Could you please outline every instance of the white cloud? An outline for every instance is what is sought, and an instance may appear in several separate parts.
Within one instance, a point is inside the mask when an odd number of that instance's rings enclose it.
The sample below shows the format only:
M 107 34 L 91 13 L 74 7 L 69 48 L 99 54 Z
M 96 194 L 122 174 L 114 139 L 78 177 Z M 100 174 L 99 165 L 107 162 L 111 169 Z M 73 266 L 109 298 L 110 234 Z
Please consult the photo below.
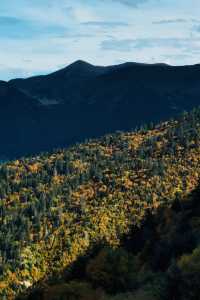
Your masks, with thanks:
M 98 0 L 58 0 L 36 0 L 32 1 L 22 0 L 1 0 L 0 15 L 4 17 L 4 30 L 0 31 L 0 78 L 5 78 L 52 71 L 77 59 L 83 59 L 95 64 L 112 64 L 117 62 L 131 61 L 157 62 L 164 61 L 180 64 L 198 62 L 200 58 L 199 45 L 199 40 L 200 0 L 194 0 Z M 11 23 L 14 18 L 20 21 L 15 26 Z

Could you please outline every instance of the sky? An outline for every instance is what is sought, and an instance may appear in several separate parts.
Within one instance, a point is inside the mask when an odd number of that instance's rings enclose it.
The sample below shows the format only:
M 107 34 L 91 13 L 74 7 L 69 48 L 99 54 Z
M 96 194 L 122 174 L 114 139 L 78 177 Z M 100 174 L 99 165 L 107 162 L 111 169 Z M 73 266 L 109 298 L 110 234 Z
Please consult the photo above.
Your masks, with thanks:
M 157 63 L 161 62 L 173 65 L 180 65 L 200 63 L 200 0 L 194 0 L 0 0 L 0 80 L 6 80 L 18 77 L 26 77 L 39 74 L 46 74 L 64 67 L 77 60 L 81 59 L 96 65 L 106 65 L 117 64 L 129 61 L 151 63 Z

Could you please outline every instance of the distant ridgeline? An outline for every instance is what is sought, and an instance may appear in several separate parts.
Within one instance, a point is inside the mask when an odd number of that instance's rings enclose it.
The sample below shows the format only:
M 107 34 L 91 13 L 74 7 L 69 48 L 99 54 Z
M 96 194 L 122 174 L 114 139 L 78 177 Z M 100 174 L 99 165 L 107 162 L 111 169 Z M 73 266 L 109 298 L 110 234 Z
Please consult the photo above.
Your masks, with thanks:
M 198 187 L 200 171 L 200 109 L 195 109 L 190 113 L 185 113 L 175 120 L 171 120 L 150 128 L 142 128 L 138 131 L 110 134 L 98 139 L 90 140 L 86 143 L 76 145 L 67 150 L 58 150 L 49 154 L 44 154 L 3 164 L 0 168 L 0 299 L 12 299 L 34 285 L 38 286 L 31 299 L 100 299 L 105 294 L 106 299 L 115 299 L 113 293 L 131 293 L 134 299 L 167 299 L 162 295 L 167 295 L 169 299 L 200 299 L 196 295 L 199 288 L 199 252 L 198 248 L 199 238 L 199 209 L 192 205 L 187 209 L 187 202 L 192 191 Z M 128 241 L 122 253 L 117 251 L 127 237 L 133 239 L 133 248 Z M 84 262 L 88 254 L 93 259 L 84 274 Z M 142 228 L 146 221 L 147 225 L 142 234 L 142 240 L 133 236 Z M 106 245 L 110 250 L 98 253 L 98 245 Z M 181 285 L 187 296 L 174 294 Z M 164 211 L 154 220 L 152 215 L 156 214 L 160 207 L 165 207 Z M 174 210 L 170 210 L 172 203 L 176 203 Z M 73 269 L 72 265 L 77 263 L 79 267 Z M 157 294 L 147 294 L 155 290 Z M 86 296 L 76 295 L 80 292 Z
M 1 141 L 0 156 L 5 156 L 11 159 L 28 155 L 34 155 L 43 151 L 49 151 L 61 147 L 66 147 L 78 142 L 82 142 L 88 138 L 95 138 L 118 130 L 129 131 L 143 124 L 152 122 L 157 123 L 175 116 L 185 110 L 190 110 L 194 107 L 200 105 L 200 65 L 174 67 L 162 64 L 151 64 L 127 63 L 115 66 L 102 67 L 93 65 L 79 60 L 63 69 L 48 75 L 32 77 L 25 79 L 15 79 L 8 82 L 0 81 L 0 135 Z

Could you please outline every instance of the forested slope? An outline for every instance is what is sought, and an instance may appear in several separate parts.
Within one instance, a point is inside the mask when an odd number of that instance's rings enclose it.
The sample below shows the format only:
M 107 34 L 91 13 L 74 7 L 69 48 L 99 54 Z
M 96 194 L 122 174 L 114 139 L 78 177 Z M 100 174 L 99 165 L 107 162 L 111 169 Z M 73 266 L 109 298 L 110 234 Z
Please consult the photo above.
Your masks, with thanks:
M 161 205 L 169 206 L 176 199 L 187 199 L 188 194 L 197 186 L 200 173 L 200 109 L 195 109 L 189 114 L 185 113 L 179 119 L 166 122 L 155 127 L 142 128 L 137 132 L 123 133 L 119 132 L 96 140 L 91 140 L 83 144 L 76 145 L 68 150 L 59 150 L 53 153 L 15 161 L 0 166 L 0 256 L 1 270 L 0 295 L 12 299 L 18 294 L 38 281 L 44 281 L 54 274 L 59 274 L 95 245 L 101 243 L 105 243 L 114 248 L 119 245 L 123 236 L 130 233 L 131 228 L 140 228 L 142 224 L 147 211 L 151 213 L 156 211 Z
M 16 299 L 21 300 L 25 299 L 30 300 L 75 300 L 167 300 L 171 299 L 182 300 L 199 300 L 200 265 L 200 186 L 184 199 L 178 198 L 174 201 L 170 207 L 164 204 L 158 208 L 156 212 L 147 211 L 143 221 L 139 228 L 134 226 L 127 235 L 122 238 L 119 247 L 113 247 L 105 243 L 97 244 L 75 262 L 72 266 L 61 273 L 59 279 L 57 275 L 53 277 L 45 284 L 42 283 L 38 284 L 28 292 Z

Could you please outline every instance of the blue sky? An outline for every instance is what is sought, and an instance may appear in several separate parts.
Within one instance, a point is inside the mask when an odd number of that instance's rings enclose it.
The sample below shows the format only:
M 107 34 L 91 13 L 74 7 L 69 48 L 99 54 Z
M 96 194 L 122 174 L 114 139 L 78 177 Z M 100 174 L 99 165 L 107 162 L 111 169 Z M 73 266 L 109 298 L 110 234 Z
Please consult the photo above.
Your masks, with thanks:
M 42 73 L 47 73 L 63 67 L 78 59 L 84 60 L 97 65 L 119 64 L 126 61 L 149 62 L 147 63 L 162 62 L 177 65 L 200 63 L 200 0 L 194 0 L 0 0 L 0 79 L 5 80 L 16 77 L 25 77 Z

